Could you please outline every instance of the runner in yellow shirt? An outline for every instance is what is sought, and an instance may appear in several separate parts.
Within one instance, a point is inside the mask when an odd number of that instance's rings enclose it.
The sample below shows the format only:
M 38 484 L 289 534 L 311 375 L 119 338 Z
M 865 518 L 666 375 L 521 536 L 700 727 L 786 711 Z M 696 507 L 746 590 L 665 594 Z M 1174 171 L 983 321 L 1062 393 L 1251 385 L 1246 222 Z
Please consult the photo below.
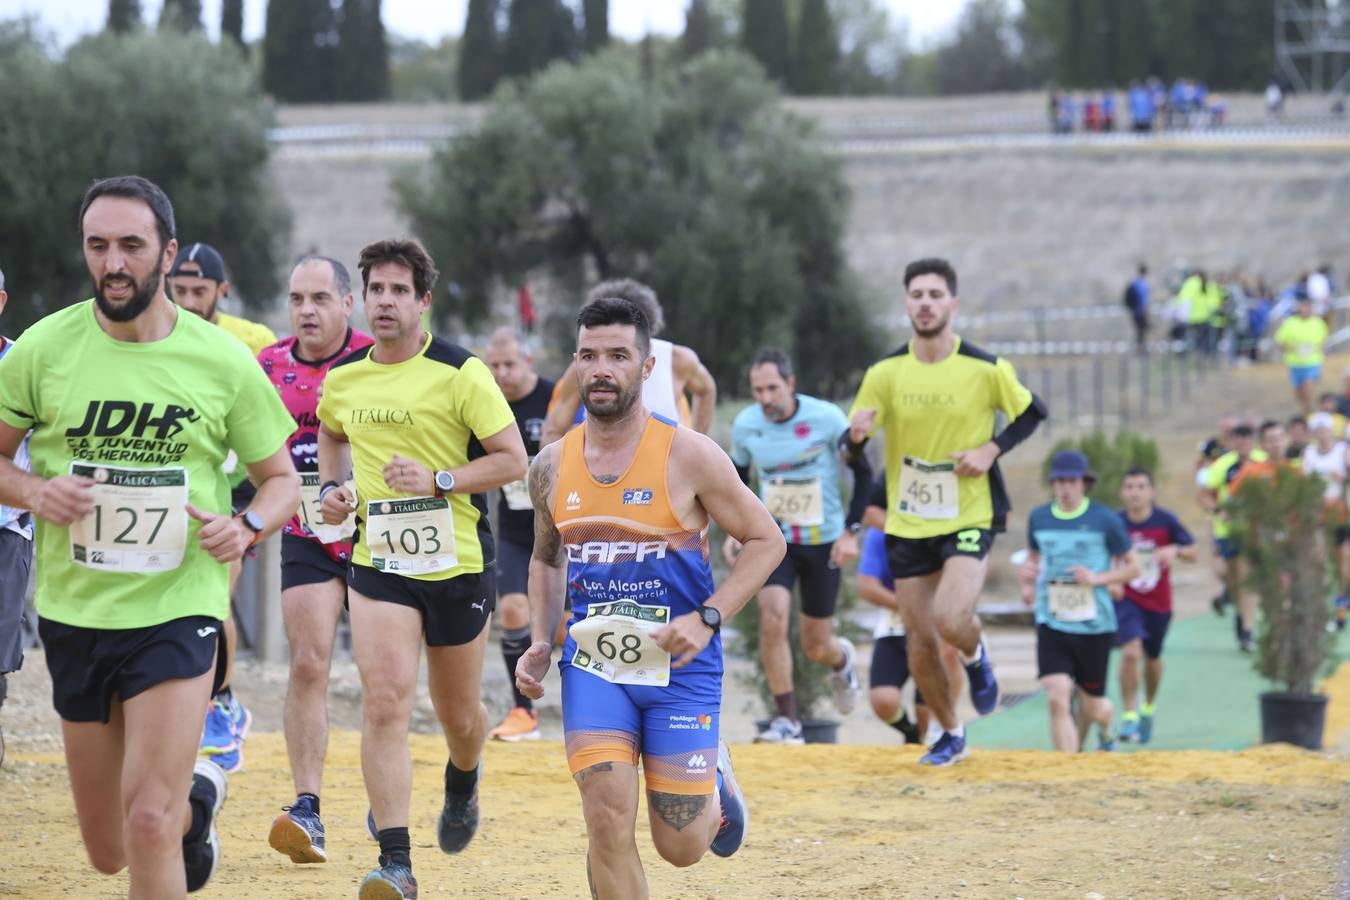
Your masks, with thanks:
M 1284 354 L 1284 362 L 1289 368 L 1290 378 L 1300 410 L 1305 417 L 1311 413 L 1314 386 L 1320 379 L 1328 330 L 1325 320 L 1315 315 L 1312 300 L 1305 296 L 1298 299 L 1294 314 L 1285 319 L 1277 329 L 1274 340 Z

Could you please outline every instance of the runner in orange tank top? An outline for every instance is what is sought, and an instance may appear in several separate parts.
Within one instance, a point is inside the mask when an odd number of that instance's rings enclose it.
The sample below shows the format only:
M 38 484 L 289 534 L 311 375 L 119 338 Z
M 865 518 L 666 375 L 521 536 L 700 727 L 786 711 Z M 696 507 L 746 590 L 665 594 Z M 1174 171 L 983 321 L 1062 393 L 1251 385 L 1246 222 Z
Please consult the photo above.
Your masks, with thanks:
M 639 758 L 645 773 L 651 834 L 659 854 L 677 866 L 691 865 L 709 851 L 728 857 L 740 847 L 748 818 L 725 744 L 718 740 L 722 668 L 719 627 L 754 595 L 785 554 L 783 534 L 756 496 L 743 485 L 725 451 L 705 436 L 650 413 L 641 403 L 641 387 L 653 364 L 646 318 L 639 306 L 619 297 L 598 297 L 582 308 L 574 369 L 588 417 L 584 425 L 539 452 L 528 478 L 535 512 L 535 545 L 530 565 L 529 592 L 534 643 L 516 666 L 517 687 L 528 697 L 541 698 L 554 634 L 567 598 L 572 612 L 561 662 L 563 718 L 570 768 L 581 793 L 589 840 L 587 867 L 592 897 L 646 898 L 647 887 L 631 826 L 637 811 Z M 715 586 L 708 561 L 707 529 L 713 518 L 745 547 L 722 586 Z

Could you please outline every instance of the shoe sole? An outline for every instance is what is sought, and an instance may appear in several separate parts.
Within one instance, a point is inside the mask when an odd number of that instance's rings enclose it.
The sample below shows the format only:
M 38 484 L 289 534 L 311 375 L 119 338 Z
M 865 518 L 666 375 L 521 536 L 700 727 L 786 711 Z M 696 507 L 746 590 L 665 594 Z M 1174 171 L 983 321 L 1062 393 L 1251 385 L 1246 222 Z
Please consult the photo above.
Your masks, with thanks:
M 397 886 L 386 880 L 380 879 L 373 879 L 362 882 L 359 892 L 359 900 L 407 900 L 407 896 Z
M 753 739 L 752 743 L 770 745 L 792 745 L 796 746 L 805 744 L 804 738 L 789 738 L 777 740 L 763 739 L 757 737 Z
M 729 853 L 723 854 L 713 851 L 716 855 L 727 858 L 736 853 L 743 845 L 749 830 L 750 818 L 749 808 L 743 793 L 735 776 L 730 757 L 729 750 L 724 742 L 719 741 L 719 764 L 725 759 L 725 767 L 722 771 L 725 786 L 729 788 L 731 793 L 739 796 L 742 815 L 741 839 L 736 848 Z
M 541 734 L 537 728 L 530 732 L 514 735 L 506 735 L 494 734 L 490 736 L 492 740 L 496 740 L 511 743 L 523 741 L 532 741 L 541 739 Z
M 314 845 L 310 836 L 305 828 L 284 813 L 274 820 L 269 836 L 269 845 L 275 850 L 287 856 L 296 864 L 327 863 L 326 851 Z

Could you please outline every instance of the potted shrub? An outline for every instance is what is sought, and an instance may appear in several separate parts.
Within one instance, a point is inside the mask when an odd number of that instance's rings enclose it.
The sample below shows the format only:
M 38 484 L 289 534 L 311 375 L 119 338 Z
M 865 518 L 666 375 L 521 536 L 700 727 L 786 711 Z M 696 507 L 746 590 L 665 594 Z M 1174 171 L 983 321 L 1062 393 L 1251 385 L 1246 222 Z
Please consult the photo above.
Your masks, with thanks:
M 1258 594 L 1260 613 L 1257 626 L 1258 648 L 1254 666 L 1266 678 L 1284 689 L 1260 694 L 1263 743 L 1286 742 L 1314 750 L 1322 748 L 1327 696 L 1316 692 L 1317 682 L 1327 661 L 1329 601 L 1333 588 L 1328 565 L 1328 544 L 1323 502 L 1323 479 L 1305 476 L 1287 467 L 1279 467 L 1272 478 L 1245 478 L 1228 506 L 1248 567 L 1247 586 Z

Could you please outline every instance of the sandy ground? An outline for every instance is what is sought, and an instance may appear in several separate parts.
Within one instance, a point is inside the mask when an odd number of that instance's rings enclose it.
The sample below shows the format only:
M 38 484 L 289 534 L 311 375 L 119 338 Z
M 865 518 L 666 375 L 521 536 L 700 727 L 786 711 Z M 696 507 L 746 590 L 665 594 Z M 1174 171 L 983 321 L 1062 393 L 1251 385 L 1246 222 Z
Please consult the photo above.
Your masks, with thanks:
M 658 859 L 643 828 L 638 833 L 654 896 L 766 898 L 835 896 L 1005 898 L 1340 897 L 1345 824 L 1350 817 L 1350 758 L 1273 746 L 1236 753 L 1188 752 L 1063 757 L 1034 751 L 980 752 L 953 770 L 918 769 L 916 748 L 859 745 L 789 748 L 738 744 L 733 753 L 753 816 L 744 850 L 728 861 L 710 856 L 693 869 L 677 870 Z M 414 736 L 413 838 L 415 863 L 424 896 L 584 897 L 584 828 L 559 741 L 490 746 L 486 751 L 481 835 L 460 858 L 447 859 L 436 850 L 433 829 L 446 750 L 438 737 Z M 220 818 L 224 863 L 203 897 L 226 897 L 265 887 L 266 895 L 300 898 L 350 897 L 377 854 L 363 831 L 366 803 L 359 766 L 359 734 L 345 729 L 332 735 L 323 796 L 331 859 L 325 866 L 296 867 L 266 846 L 268 824 L 293 794 L 281 735 L 255 732 L 246 745 L 246 769 L 231 779 L 230 798 Z M 45 674 L 38 654 L 6 706 L 11 750 L 0 776 L 0 896 L 115 897 L 125 895 L 126 878 L 97 876 L 84 860 L 59 747 L 50 737 L 22 731 L 18 716 L 45 702 Z M 1350 739 L 1350 669 L 1347 665 L 1333 683 L 1327 743 L 1345 750 Z

